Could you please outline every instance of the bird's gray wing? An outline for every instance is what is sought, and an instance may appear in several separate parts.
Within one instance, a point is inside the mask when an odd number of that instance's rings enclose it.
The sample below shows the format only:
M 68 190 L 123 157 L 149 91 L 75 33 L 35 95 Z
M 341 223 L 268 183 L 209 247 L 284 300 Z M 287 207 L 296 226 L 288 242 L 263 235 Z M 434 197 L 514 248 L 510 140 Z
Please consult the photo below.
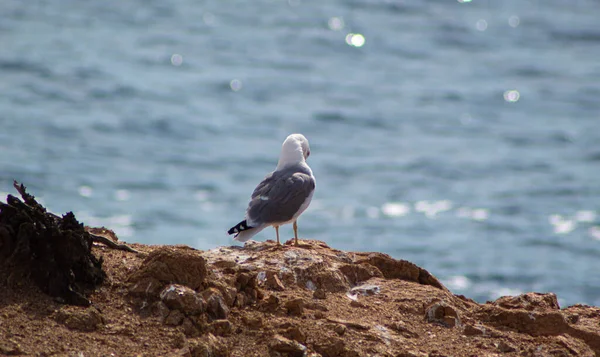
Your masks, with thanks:
M 267 224 L 281 222 L 286 222 L 292 219 L 309 196 L 315 187 L 315 180 L 309 175 L 302 172 L 287 172 L 274 172 L 267 176 L 255 189 L 248 207 L 247 216 L 253 224 Z

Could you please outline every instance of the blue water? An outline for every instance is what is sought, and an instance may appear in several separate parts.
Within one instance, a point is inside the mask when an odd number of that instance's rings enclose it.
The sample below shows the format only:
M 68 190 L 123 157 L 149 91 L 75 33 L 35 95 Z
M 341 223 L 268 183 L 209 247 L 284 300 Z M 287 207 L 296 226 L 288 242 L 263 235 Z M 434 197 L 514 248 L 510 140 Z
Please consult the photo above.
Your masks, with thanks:
M 340 250 L 381 251 L 417 263 L 444 281 L 453 291 L 481 301 L 527 291 L 556 292 L 562 304 L 600 304 L 600 4 L 594 0 L 419 1 L 349 0 L 327 2 L 302 0 L 276 1 L 44 1 L 3 0 L 0 6 L 0 192 L 13 194 L 12 179 L 20 180 L 54 212 L 73 211 L 85 224 L 112 227 L 124 241 L 154 244 L 187 244 L 203 250 L 234 243 L 224 232 L 242 218 L 251 190 L 276 164 L 281 143 L 288 134 L 301 131 L 310 141 L 312 154 L 309 161 L 317 178 L 317 190 L 312 205 L 299 221 L 301 237 L 319 239 Z M 274 239 L 274 230 L 264 230 L 256 239 Z M 289 225 L 281 230 L 286 239 L 293 235 Z

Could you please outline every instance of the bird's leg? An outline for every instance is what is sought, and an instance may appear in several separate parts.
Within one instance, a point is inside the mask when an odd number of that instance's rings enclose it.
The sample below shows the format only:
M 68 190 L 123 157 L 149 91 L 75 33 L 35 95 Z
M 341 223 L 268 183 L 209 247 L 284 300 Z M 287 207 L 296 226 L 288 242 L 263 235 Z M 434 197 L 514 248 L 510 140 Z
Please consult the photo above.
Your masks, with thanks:
M 299 245 L 298 240 L 297 223 L 297 221 L 295 221 L 293 222 L 293 226 L 295 237 L 295 245 L 297 246 Z
M 278 232 L 279 226 L 274 226 L 274 227 L 276 231 L 277 241 L 277 245 L 280 245 L 279 234 L 279 230 Z

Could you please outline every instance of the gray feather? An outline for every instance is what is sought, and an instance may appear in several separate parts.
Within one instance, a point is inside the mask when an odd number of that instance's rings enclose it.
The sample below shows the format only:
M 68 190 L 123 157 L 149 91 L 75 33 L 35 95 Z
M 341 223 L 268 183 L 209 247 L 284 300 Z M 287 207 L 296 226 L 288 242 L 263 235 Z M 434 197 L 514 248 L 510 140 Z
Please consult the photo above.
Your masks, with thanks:
M 247 214 L 248 219 L 255 224 L 269 224 L 273 223 L 286 222 L 291 220 L 315 188 L 315 182 L 308 167 L 305 164 L 301 165 L 294 165 L 279 171 L 275 171 L 265 177 L 265 178 L 255 189 L 248 207 Z

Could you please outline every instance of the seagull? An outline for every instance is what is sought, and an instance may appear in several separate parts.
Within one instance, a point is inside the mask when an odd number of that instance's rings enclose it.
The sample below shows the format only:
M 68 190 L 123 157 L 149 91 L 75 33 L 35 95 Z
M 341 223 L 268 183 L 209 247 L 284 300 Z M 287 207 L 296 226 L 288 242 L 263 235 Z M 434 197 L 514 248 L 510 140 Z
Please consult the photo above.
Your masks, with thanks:
M 235 234 L 234 239 L 241 242 L 245 242 L 268 226 L 273 226 L 276 232 L 278 245 L 280 245 L 279 234 L 279 226 L 286 224 L 293 223 L 295 238 L 295 245 L 298 245 L 297 219 L 308 207 L 312 199 L 316 184 L 311 168 L 307 165 L 306 160 L 310 154 L 310 149 L 308 141 L 302 134 L 290 134 L 283 143 L 279 160 L 276 169 L 265 177 L 253 191 L 244 219 L 229 230 L 228 234 Z

